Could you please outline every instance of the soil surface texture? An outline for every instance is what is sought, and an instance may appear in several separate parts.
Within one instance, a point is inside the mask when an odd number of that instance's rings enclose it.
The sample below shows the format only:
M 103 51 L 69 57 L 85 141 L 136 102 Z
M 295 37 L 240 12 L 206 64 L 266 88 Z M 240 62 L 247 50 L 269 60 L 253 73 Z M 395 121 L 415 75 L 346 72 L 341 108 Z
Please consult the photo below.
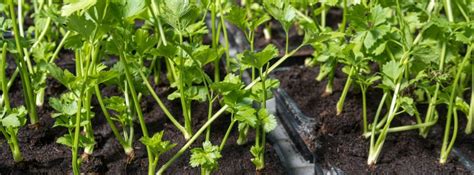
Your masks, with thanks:
M 38 109 L 38 114 L 40 118 L 40 127 L 36 129 L 31 127 L 24 127 L 20 129 L 18 137 L 24 159 L 22 163 L 14 163 L 9 147 L 4 138 L 0 136 L 0 174 L 44 174 L 72 174 L 71 159 L 71 152 L 69 148 L 56 142 L 56 140 L 68 131 L 63 127 L 53 127 L 54 119 L 50 117 L 54 111 L 48 104 L 48 97 L 58 97 L 67 89 L 52 78 L 47 80 L 48 86 L 44 106 Z M 92 103 L 94 113 L 93 126 L 96 145 L 93 154 L 89 156 L 88 161 L 83 162 L 81 166 L 81 172 L 91 174 L 147 174 L 148 162 L 145 146 L 137 140 L 143 135 L 137 120 L 135 124 L 135 139 L 134 143 L 135 157 L 131 162 L 127 163 L 127 158 L 121 146 L 116 139 L 106 121 L 94 95 Z M 230 136 L 225 147 L 221 153 L 222 157 L 219 161 L 219 168 L 214 174 L 256 174 L 255 167 L 251 162 L 251 157 L 250 149 L 253 144 L 254 133 L 249 133 L 249 142 L 243 145 L 236 145 L 237 135 L 237 125 L 234 125 L 233 131 Z M 163 139 L 178 144 L 175 148 L 161 156 L 157 169 L 174 155 L 186 142 L 181 133 L 169 121 L 151 96 L 143 95 L 141 105 L 149 132 L 153 133 L 165 130 Z M 162 75 L 161 85 L 155 86 L 157 93 L 169 109 L 183 124 L 179 100 L 169 102 L 166 98 L 172 91 Z M 265 174 L 285 174 L 283 167 L 271 145 L 267 144 L 265 156 L 266 166 L 264 170 L 258 173 Z M 188 150 L 168 169 L 167 174 L 200 174 L 200 169 L 191 167 L 189 163 L 190 151 Z M 211 143 L 219 145 L 230 123 L 229 115 L 223 115 L 212 124 Z M 204 104 L 193 103 L 192 107 L 193 117 L 193 127 L 196 132 L 207 120 L 207 112 L 208 106 Z M 16 81 L 10 91 L 10 97 L 14 107 L 23 104 L 23 99 L 20 81 Z M 117 87 L 102 87 L 102 94 L 104 98 L 114 95 L 121 95 Z M 69 59 L 58 61 L 60 67 L 67 67 L 73 71 Z M 196 140 L 192 147 L 200 147 L 204 139 L 204 135 Z M 8 73 L 12 74 L 14 65 L 10 65 Z M 218 109 L 219 105 L 215 104 L 214 109 Z M 66 53 L 65 58 L 69 57 Z
M 438 162 L 444 129 L 444 120 L 440 117 L 438 124 L 433 128 L 427 139 L 420 137 L 417 130 L 398 133 L 390 133 L 387 137 L 381 154 L 376 165 L 371 167 L 367 166 L 367 158 L 369 147 L 369 140 L 362 137 L 362 97 L 359 89 L 352 87 L 346 98 L 343 112 L 336 117 L 336 104 L 341 94 L 346 78 L 342 72 L 337 72 L 334 82 L 334 91 L 331 95 L 324 94 L 327 81 L 317 82 L 315 78 L 319 72 L 319 68 L 304 68 L 293 66 L 288 71 L 275 72 L 275 77 L 281 81 L 281 86 L 298 105 L 304 114 L 317 120 L 320 126 L 315 126 L 313 144 L 307 146 L 314 151 L 317 163 L 321 164 L 323 168 L 337 167 L 348 174 L 366 174 L 370 173 L 385 174 L 471 174 L 454 158 L 450 158 L 445 165 L 440 165 Z M 464 118 L 460 117 L 460 128 L 455 146 L 464 152 L 469 158 L 473 159 L 474 155 L 472 147 L 474 140 L 472 136 L 463 135 L 464 123 Z M 383 93 L 374 88 L 370 88 L 367 94 L 367 116 L 370 124 Z M 414 124 L 416 118 L 406 115 L 396 116 L 391 126 Z M 427 107 L 419 107 L 422 117 Z M 444 109 L 440 109 L 440 116 L 443 116 Z

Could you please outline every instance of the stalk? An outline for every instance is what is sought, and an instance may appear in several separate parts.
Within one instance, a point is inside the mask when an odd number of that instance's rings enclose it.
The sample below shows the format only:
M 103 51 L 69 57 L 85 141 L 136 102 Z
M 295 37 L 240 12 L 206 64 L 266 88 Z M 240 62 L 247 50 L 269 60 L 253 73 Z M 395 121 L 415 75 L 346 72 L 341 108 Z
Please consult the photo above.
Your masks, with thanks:
M 14 35 L 17 51 L 20 58 L 19 59 L 15 59 L 15 61 L 20 69 L 20 75 L 23 83 L 22 84 L 25 97 L 25 100 L 26 106 L 28 110 L 28 114 L 30 118 L 30 123 L 32 124 L 36 124 L 38 123 L 38 119 L 35 106 L 35 102 L 34 98 L 31 84 L 30 75 L 26 67 L 25 68 L 26 64 L 24 58 L 23 50 L 21 46 L 20 39 L 20 33 L 15 15 L 14 5 L 12 0 L 7 0 L 8 6 L 9 4 L 10 14 L 12 18 L 12 24 L 14 32 L 15 35 Z
M 174 117 L 170 112 L 167 107 L 166 107 L 158 96 L 146 77 L 145 77 L 144 73 L 140 70 L 139 69 L 139 74 L 144 82 L 147 88 L 152 96 L 158 104 L 162 110 L 175 127 L 182 132 L 186 140 L 189 139 L 192 133 L 189 133 Z
M 84 107 L 86 110 L 86 119 L 88 122 L 84 127 L 85 136 L 88 138 L 90 138 L 94 139 L 94 135 L 92 126 L 91 115 L 91 107 L 92 91 L 88 90 L 85 95 L 85 102 Z M 92 155 L 94 149 L 94 145 L 87 145 L 84 150 L 84 156 L 89 157 L 87 156 Z
M 376 162 L 383 146 L 384 141 L 387 134 L 387 131 L 391 122 L 395 116 L 396 110 L 398 109 L 397 98 L 400 88 L 401 84 L 401 80 L 400 79 L 395 88 L 389 112 L 387 121 L 374 146 L 371 145 L 370 150 L 369 148 L 369 153 L 368 162 L 367 160 L 368 165 L 374 165 Z M 373 132 L 374 130 L 376 128 L 373 128 Z M 374 134 L 371 136 L 374 137 Z
M 347 5 L 347 0 L 343 0 L 343 17 L 341 25 L 339 26 L 339 30 L 344 33 L 345 31 L 346 26 L 347 22 L 347 10 L 348 12 Z
M 85 96 L 85 102 L 84 106 L 86 110 L 86 119 L 88 122 L 85 127 L 84 130 L 87 138 L 94 138 L 93 127 L 92 129 L 91 112 L 91 103 L 93 91 L 91 90 L 87 90 Z M 95 69 L 97 60 L 99 56 L 99 45 L 94 45 L 91 49 L 92 54 L 92 59 L 87 66 L 86 70 L 86 77 L 92 76 L 96 74 Z M 94 147 L 94 145 L 87 145 L 84 152 L 85 156 L 91 155 L 93 151 Z
M 218 35 L 219 29 L 216 25 L 217 10 L 216 9 L 217 5 L 221 3 L 220 2 L 219 0 L 214 0 L 213 4 L 211 8 L 211 24 L 212 42 L 212 48 L 217 48 L 219 37 Z M 214 81 L 217 82 L 220 80 L 219 64 L 220 60 L 219 58 L 214 61 Z
M 355 70 L 354 71 L 354 66 L 351 66 L 350 72 L 347 78 L 347 80 L 346 82 L 340 98 L 339 99 L 337 103 L 337 114 L 335 115 L 340 115 L 342 113 L 345 100 L 346 97 L 352 83 L 352 77 Z
M 11 76 L 10 79 L 7 84 L 7 88 L 10 89 L 13 84 L 15 81 L 15 80 L 18 75 L 20 71 L 18 67 L 17 66 L 14 72 Z
M 58 46 L 51 57 L 50 57 L 48 62 L 50 63 L 54 63 L 54 61 L 57 57 L 60 51 L 63 47 L 67 38 L 68 38 L 71 33 L 69 30 L 63 37 Z M 42 89 L 39 89 L 36 95 L 36 106 L 40 107 L 41 106 L 42 106 L 44 102 L 45 92 L 46 89 L 44 88 L 40 88 Z M 13 75 L 17 75 L 15 73 L 17 73 L 18 70 L 18 68 Z M 44 74 L 43 72 L 42 76 L 46 76 L 45 72 Z M 13 77 L 12 79 L 14 79 Z
M 125 140 L 120 134 L 109 113 L 104 104 L 102 96 L 99 88 L 98 85 L 95 85 L 94 90 L 95 88 L 95 94 L 105 118 L 109 125 L 113 133 L 117 139 L 118 141 L 122 146 L 124 150 L 127 155 L 130 155 L 133 151 L 132 145 L 126 142 Z M 133 138 L 128 138 L 131 139 Z
M 363 106 L 363 131 L 364 133 L 368 132 L 367 116 L 366 97 L 366 93 L 367 89 L 361 85 L 362 100 Z
M 30 53 L 31 52 L 33 48 L 37 47 L 37 46 L 40 42 L 45 36 L 47 32 L 49 29 L 51 22 L 52 21 L 50 17 L 48 17 L 45 25 L 43 29 L 41 30 L 43 30 L 39 36 L 36 40 L 35 42 L 30 49 Z
M 51 57 L 50 57 L 48 62 L 50 63 L 54 63 L 54 61 L 57 57 L 59 53 L 63 47 L 65 43 L 66 39 L 67 40 L 71 33 L 71 31 L 68 31 L 63 37 L 60 42 L 58 46 Z
M 456 73 L 456 76 L 453 82 L 453 86 L 451 90 L 448 108 L 448 112 L 446 116 L 446 123 L 441 152 L 440 157 L 440 164 L 445 164 L 447 160 L 449 154 L 455 141 L 457 134 L 457 128 L 458 123 L 457 120 L 457 116 L 455 104 L 456 91 L 459 80 L 463 71 L 463 69 L 468 62 L 470 58 L 471 52 L 474 45 L 470 45 L 472 46 L 469 46 L 466 54 L 462 62 L 459 66 Z M 451 128 L 451 124 L 452 114 L 455 113 L 454 116 L 454 125 L 453 132 L 451 140 L 449 140 L 449 136 Z
M 6 53 L 7 43 L 4 43 L 2 49 L 2 54 L 0 62 L 0 77 L 2 92 L 3 108 L 4 106 L 5 111 L 9 112 L 11 109 L 10 102 L 8 94 L 7 80 L 6 75 L 6 60 L 7 58 Z M 8 142 L 10 148 L 15 162 L 21 162 L 23 159 L 19 146 L 17 137 L 16 135 L 12 135 L 10 136 L 3 126 L 0 126 L 0 132 L 4 133 L 5 138 Z
M 209 98 L 210 99 L 208 105 L 208 118 L 209 120 L 212 116 L 212 103 L 213 101 Z M 206 139 L 206 141 L 210 141 L 211 127 L 208 127 L 206 131 L 205 141 Z
M 233 119 L 233 115 L 234 115 L 232 112 L 232 120 L 227 130 L 221 143 L 219 147 L 219 150 L 222 151 L 225 145 L 225 143 L 226 143 L 231 131 L 232 131 L 233 127 L 237 120 Z
M 326 7 L 325 3 L 322 3 L 321 8 L 322 8 L 321 15 L 321 29 L 324 29 L 326 26 Z
M 157 174 L 159 175 L 163 174 L 166 169 L 173 164 L 173 162 L 177 160 L 194 142 L 206 129 L 209 126 L 226 111 L 229 107 L 228 105 L 223 105 L 225 106 L 222 106 L 220 110 L 219 110 L 207 121 L 203 125 L 187 142 L 175 155 L 158 170 Z M 302 45 L 290 52 L 290 53 L 283 56 L 261 75 L 262 76 L 266 76 L 280 65 L 297 51 L 304 45 L 307 43 L 303 43 Z M 245 90 L 248 90 L 252 88 L 256 83 L 260 81 L 261 77 L 258 77 L 245 87 Z
M 415 125 L 413 125 L 401 126 L 389 128 L 387 131 L 387 133 L 391 133 L 398 132 L 406 131 L 418 129 L 426 127 L 433 126 L 438 121 L 432 121 L 428 123 L 413 124 Z M 377 130 L 373 132 L 367 132 L 362 135 L 367 138 L 368 137 L 372 136 L 373 134 L 377 134 L 381 132 L 380 130 Z
M 133 145 L 134 129 L 134 125 L 133 120 L 131 120 L 128 122 L 129 128 L 129 132 L 128 136 L 126 132 L 124 132 L 124 138 L 128 145 L 130 145 L 132 148 L 133 150 Z M 124 92 L 125 103 L 127 107 L 127 111 L 130 115 L 134 115 L 132 111 L 132 105 L 130 104 L 129 90 L 126 79 L 124 82 L 125 89 Z
M 395 87 L 393 95 L 391 101 L 387 117 L 387 121 L 385 123 L 384 127 L 381 132 L 375 144 L 373 143 L 375 135 L 375 126 L 372 126 L 372 131 L 371 142 L 369 151 L 368 162 L 367 160 L 368 165 L 374 165 L 376 162 L 383 146 L 385 139 L 386 135 L 388 134 L 388 130 L 392 121 L 395 117 L 397 113 L 399 107 L 399 103 L 397 102 L 398 96 L 402 82 L 403 78 L 403 73 L 405 68 L 407 67 L 406 64 L 408 64 L 409 52 L 405 52 L 400 61 L 402 69 L 402 72 L 396 80 L 397 83 Z M 377 123 L 377 120 L 374 120 L 374 124 Z M 378 119 L 378 114 L 376 114 L 376 119 Z M 417 42 L 412 43 L 416 45 Z M 418 34 L 421 35 L 422 31 Z
M 24 23 L 23 17 L 22 2 L 24 0 L 17 0 L 17 4 L 18 4 L 17 8 L 18 18 L 18 25 L 20 32 L 21 33 L 19 33 L 21 37 L 25 37 L 24 36 L 23 21 Z
M 289 49 L 288 51 L 289 43 L 289 36 L 288 31 L 285 30 L 285 54 L 288 54 Z
M 81 112 L 80 112 L 82 108 L 83 89 L 82 88 L 79 97 L 77 101 L 77 107 L 78 111 L 76 114 L 75 128 L 74 135 L 73 145 L 72 156 L 72 166 L 74 175 L 79 175 L 80 173 L 80 168 L 78 160 L 78 154 L 79 140 L 80 130 L 81 116 Z
M 18 140 L 17 136 L 12 136 L 8 142 L 11 142 L 11 146 L 10 147 L 12 152 L 13 158 L 15 162 L 19 162 L 23 161 L 23 158 L 18 141 Z
M 256 138 L 256 146 L 265 149 L 266 136 L 266 133 L 263 126 L 258 125 L 256 129 L 257 135 L 258 136 L 259 133 L 261 133 L 261 140 L 257 137 Z M 266 110 L 266 106 L 267 92 L 265 83 L 266 79 L 266 75 L 264 74 L 263 73 L 262 69 L 260 69 L 261 80 L 262 84 L 263 95 L 262 104 L 261 104 L 263 109 Z M 262 161 L 263 163 L 262 162 L 261 166 L 256 166 L 256 171 L 264 169 L 265 165 L 264 160 L 264 152 L 266 151 L 262 151 L 258 156 L 258 159 Z M 258 143 L 261 142 L 260 144 Z
M 4 109 L 5 107 L 6 111 L 10 111 L 11 107 L 10 106 L 9 94 L 9 90 L 7 86 L 6 70 L 6 66 L 7 52 L 6 47 L 7 49 L 7 45 L 6 41 L 3 45 L 2 50 L 2 56 L 0 62 L 0 77 L 2 92 L 2 104 L 4 104 Z
M 139 121 L 142 131 L 144 137 L 149 137 L 148 131 L 146 125 L 141 109 L 140 104 L 138 100 L 137 94 L 132 80 L 130 71 L 127 62 L 126 63 L 127 58 L 123 52 L 121 55 L 121 60 L 124 67 L 126 77 L 130 90 L 130 94 L 131 94 L 135 109 L 138 116 Z M 149 146 L 146 146 L 147 152 L 148 157 L 149 169 L 153 168 L 152 172 L 149 171 L 149 174 L 154 173 L 154 167 L 157 166 L 153 164 L 154 157 Z
M 161 22 L 162 21 L 158 18 L 156 13 L 160 13 L 159 10 L 159 8 L 155 1 L 151 1 L 151 2 L 148 7 L 155 21 L 155 27 L 159 29 L 159 31 L 158 29 L 161 39 L 160 41 L 164 44 L 162 45 L 166 46 L 167 44 L 167 42 Z M 157 12 L 154 11 L 156 10 Z M 160 2 L 159 0 L 158 2 Z
M 179 76 L 178 89 L 180 92 L 180 100 L 182 108 L 182 111 L 185 122 L 185 128 L 187 133 L 192 134 L 193 132 L 192 128 L 191 111 L 190 107 L 188 104 L 188 99 L 186 99 L 186 96 L 184 92 L 184 77 L 183 79 L 184 73 L 184 63 L 183 52 L 181 49 L 180 53 L 179 62 Z M 182 44 L 183 44 L 183 37 L 180 32 L 179 35 L 179 43 Z
M 465 131 L 466 134 L 471 134 L 473 130 L 474 126 L 474 121 L 473 123 L 474 117 L 474 62 L 471 62 L 471 92 L 470 107 L 468 117 L 468 119 Z
M 425 120 L 425 122 L 428 122 L 433 121 L 438 119 L 434 119 L 434 114 L 437 102 L 438 95 L 440 87 L 440 83 L 438 82 L 436 82 L 434 94 L 432 98 L 430 100 L 426 115 Z M 442 46 L 439 65 L 439 71 L 443 71 L 446 54 L 446 47 L 447 43 L 445 41 Z M 428 134 L 430 128 L 426 127 L 421 129 L 420 134 L 422 137 L 426 138 Z
M 148 169 L 148 175 L 153 175 L 156 170 L 156 167 L 158 163 L 158 157 L 154 158 L 151 162 L 152 162 L 152 166 L 149 166 Z
M 452 89 L 450 95 L 449 103 L 448 108 L 448 112 L 446 116 L 446 121 L 445 130 L 443 138 L 443 142 L 440 155 L 440 161 L 439 159 L 440 164 L 445 164 L 447 160 L 447 158 L 452 148 L 452 144 L 450 143 L 454 143 L 457 133 L 457 121 L 455 121 L 453 135 L 449 145 L 448 145 L 451 126 L 451 118 L 453 111 L 454 107 L 456 90 L 460 76 L 464 67 L 470 56 L 471 51 L 473 46 L 469 46 L 468 50 L 465 56 L 456 73 L 455 79 L 454 80 Z M 454 19 L 451 6 L 451 0 L 443 0 L 444 8 L 449 22 L 454 22 Z M 454 112 L 456 113 L 456 109 Z

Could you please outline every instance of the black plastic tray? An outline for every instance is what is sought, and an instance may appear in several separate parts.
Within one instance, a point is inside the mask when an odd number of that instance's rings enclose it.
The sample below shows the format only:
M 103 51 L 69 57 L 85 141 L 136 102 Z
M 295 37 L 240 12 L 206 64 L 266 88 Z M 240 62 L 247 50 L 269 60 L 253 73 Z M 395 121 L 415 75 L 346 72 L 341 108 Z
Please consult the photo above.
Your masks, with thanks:
M 317 124 L 313 119 L 308 117 L 302 112 L 298 106 L 294 101 L 284 90 L 280 88 L 273 92 L 276 100 L 277 108 L 277 117 L 284 122 L 282 122 L 287 131 L 291 136 L 294 143 L 301 153 L 306 157 L 310 154 L 312 159 L 316 160 L 316 155 L 309 150 L 307 146 L 304 142 L 302 136 L 307 137 L 311 132 Z M 458 148 L 454 147 L 451 153 L 463 166 L 473 174 L 474 174 L 474 162 L 460 150 Z M 336 167 L 330 167 L 330 169 L 324 169 L 315 161 L 314 160 L 315 169 L 315 174 L 319 175 L 328 174 L 341 175 L 346 174 L 340 169 Z M 282 68 L 279 70 L 288 70 L 288 68 Z

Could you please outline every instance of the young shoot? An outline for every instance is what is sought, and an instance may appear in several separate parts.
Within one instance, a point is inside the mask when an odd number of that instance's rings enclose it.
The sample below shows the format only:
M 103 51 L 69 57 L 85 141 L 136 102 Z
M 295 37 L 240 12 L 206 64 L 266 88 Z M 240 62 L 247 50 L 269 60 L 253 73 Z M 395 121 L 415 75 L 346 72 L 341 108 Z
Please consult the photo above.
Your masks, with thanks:
M 195 148 L 191 150 L 192 156 L 191 154 L 190 163 L 192 167 L 196 167 L 200 166 L 201 168 L 201 175 L 210 175 L 212 171 L 218 169 L 218 160 L 223 156 L 220 154 L 220 150 L 219 147 L 214 145 L 209 141 L 204 141 L 206 142 L 203 142 L 202 148 Z
M 3 135 L 5 139 L 6 139 L 11 151 L 13 158 L 14 162 L 20 162 L 24 159 L 23 158 L 20 148 L 17 135 L 20 128 L 24 126 L 26 123 L 27 118 L 26 120 L 27 111 L 24 106 L 22 106 L 15 108 L 7 108 L 3 106 L 2 106 L 0 113 L 0 120 L 1 124 L 0 127 L 0 131 Z
M 155 133 L 152 137 L 144 136 L 140 139 L 140 143 L 141 142 L 146 146 L 147 146 L 149 150 L 149 154 L 148 158 L 150 159 L 149 161 L 150 163 L 148 169 L 148 173 L 149 175 L 153 175 L 155 174 L 155 170 L 158 164 L 159 159 L 162 154 L 170 150 L 177 145 L 173 144 L 169 141 L 165 141 L 162 139 L 164 132 L 165 131 L 160 131 L 162 132 Z

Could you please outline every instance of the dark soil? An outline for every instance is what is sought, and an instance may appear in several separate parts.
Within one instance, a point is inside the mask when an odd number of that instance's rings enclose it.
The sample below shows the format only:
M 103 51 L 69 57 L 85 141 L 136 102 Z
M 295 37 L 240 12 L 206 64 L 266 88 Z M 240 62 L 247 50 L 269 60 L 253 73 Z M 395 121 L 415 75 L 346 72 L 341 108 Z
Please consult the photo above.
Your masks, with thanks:
M 0 174 L 29 174 L 36 173 L 57 174 L 66 174 L 71 173 L 71 150 L 65 146 L 56 143 L 56 139 L 67 132 L 65 128 L 53 127 L 54 119 L 50 117 L 53 110 L 47 103 L 48 97 L 57 97 L 67 89 L 52 79 L 48 79 L 48 86 L 45 105 L 37 111 L 40 117 L 40 127 L 36 129 L 29 127 L 22 127 L 19 132 L 19 140 L 24 158 L 23 162 L 14 164 L 10 150 L 4 138 L 0 137 Z M 93 100 L 94 111 L 96 115 L 93 119 L 94 133 L 96 145 L 93 155 L 90 156 L 88 161 L 81 164 L 81 172 L 95 174 L 146 174 L 148 165 L 145 146 L 138 141 L 142 134 L 138 123 L 135 124 L 135 139 L 134 146 L 136 155 L 132 162 L 127 163 L 127 157 L 120 145 L 115 138 L 103 115 L 97 102 Z M 222 157 L 219 161 L 219 169 L 215 174 L 255 174 L 255 168 L 251 161 L 250 147 L 252 146 L 253 133 L 249 134 L 249 143 L 242 145 L 236 145 L 237 134 L 235 126 L 234 131 L 230 136 L 226 146 L 222 152 Z M 180 133 L 165 116 L 162 111 L 152 98 L 148 96 L 144 96 L 141 103 L 149 133 L 165 130 L 164 139 L 177 144 L 175 148 L 161 156 L 158 168 L 179 150 L 186 142 Z M 192 168 L 189 164 L 190 152 L 186 151 L 168 170 L 166 174 L 199 174 L 199 168 Z M 283 167 L 271 145 L 267 143 L 266 161 L 266 168 L 260 173 L 267 174 L 284 174 Z M 167 84 L 160 84 L 156 89 L 158 94 L 172 113 L 181 119 L 181 109 L 178 101 L 168 101 L 166 96 L 173 91 Z M 228 115 L 222 115 L 212 126 L 211 143 L 218 145 L 223 137 L 229 124 L 229 119 Z M 197 103 L 192 105 L 194 125 L 196 131 L 207 120 L 207 105 Z M 23 101 L 20 80 L 11 88 L 10 97 L 14 106 L 22 105 Z M 115 87 L 107 87 L 102 89 L 103 96 L 121 95 Z M 203 136 L 194 142 L 193 147 L 200 147 L 203 140 Z M 219 109 L 217 103 L 214 108 Z M 163 77 L 161 82 L 165 81 Z
M 442 141 L 441 136 L 444 129 L 444 121 L 440 118 L 440 124 L 432 129 L 428 139 L 424 139 L 415 131 L 389 134 L 386 140 L 381 154 L 375 167 L 367 167 L 367 160 L 369 141 L 361 136 L 362 130 L 362 100 L 360 90 L 354 88 L 348 93 L 342 114 L 336 117 L 336 104 L 339 98 L 346 79 L 343 73 L 337 72 L 334 84 L 334 93 L 323 97 L 326 81 L 318 82 L 314 79 L 319 72 L 318 68 L 308 68 L 292 67 L 287 71 L 274 73 L 281 82 L 281 86 L 296 102 L 301 109 L 307 116 L 315 118 L 321 125 L 315 127 L 316 139 L 312 141 L 313 145 L 308 145 L 315 153 L 317 163 L 321 164 L 324 168 L 337 167 L 349 174 L 365 174 L 369 173 L 394 174 L 445 174 L 470 174 L 456 159 L 452 158 L 443 167 L 438 163 L 439 153 Z M 374 114 L 383 93 L 373 89 L 367 93 L 367 106 L 369 121 Z M 474 155 L 472 149 L 473 137 L 464 136 L 460 130 L 456 145 L 472 159 Z M 415 123 L 415 118 L 408 116 L 399 116 L 392 122 L 392 126 Z

